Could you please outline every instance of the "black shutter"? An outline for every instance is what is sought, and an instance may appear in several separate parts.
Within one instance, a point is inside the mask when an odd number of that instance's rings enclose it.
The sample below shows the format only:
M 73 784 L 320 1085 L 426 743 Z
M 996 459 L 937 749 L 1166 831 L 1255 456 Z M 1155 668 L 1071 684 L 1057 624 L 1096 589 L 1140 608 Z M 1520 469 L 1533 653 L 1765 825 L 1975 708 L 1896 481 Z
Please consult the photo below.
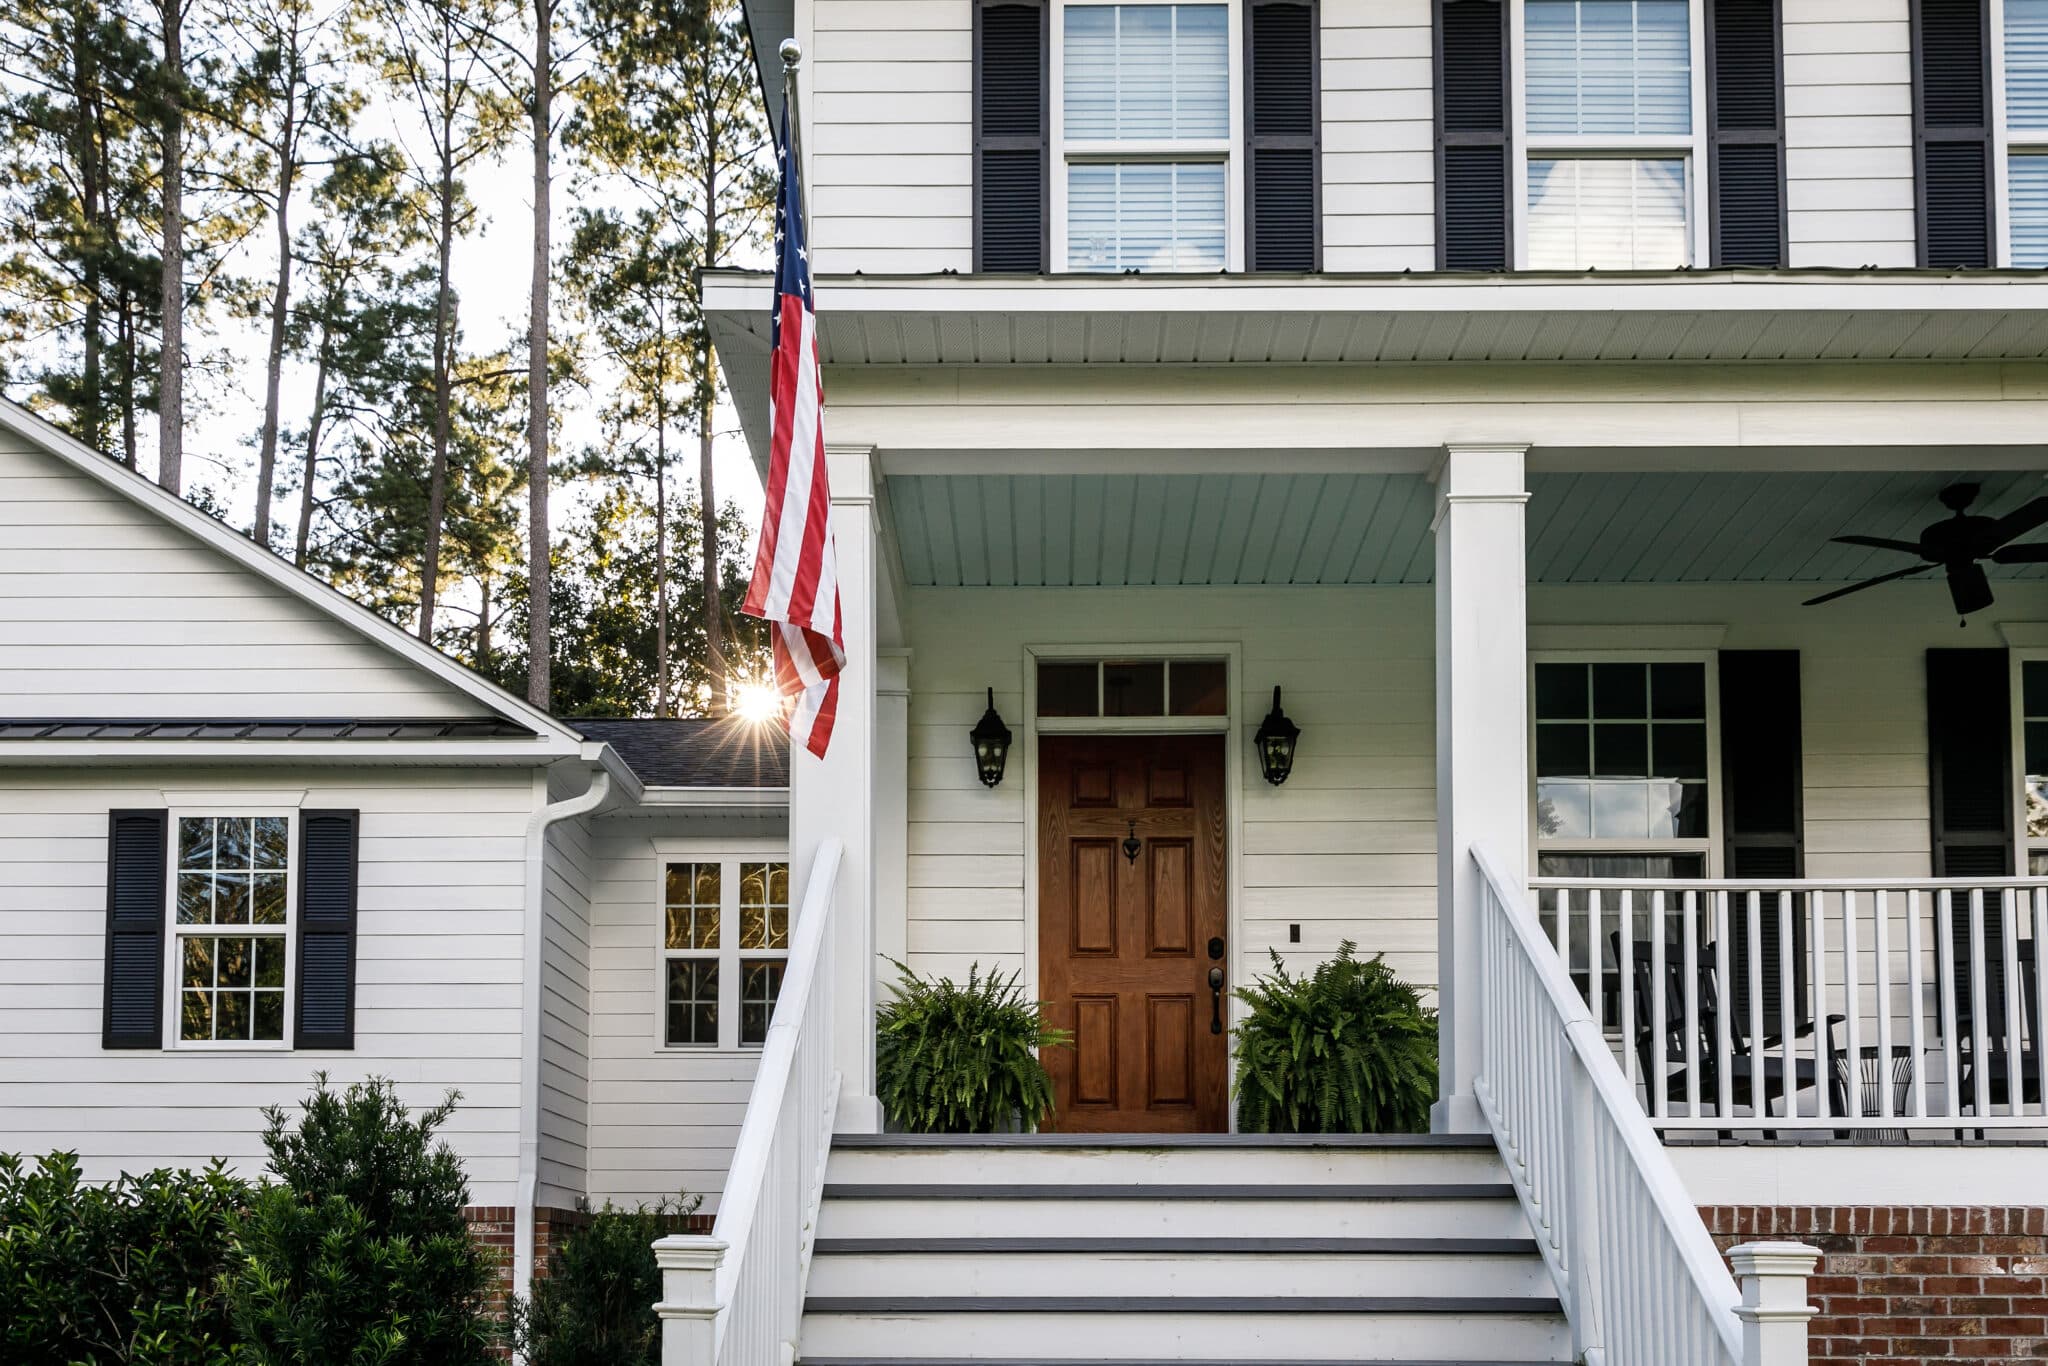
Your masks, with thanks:
M 1502 0 L 1436 0 L 1435 26 L 1438 213 L 1438 254 L 1440 269 L 1500 272 L 1511 266 L 1507 17 Z
M 1933 268 L 1986 267 L 1992 265 L 1988 20 L 1985 0 L 1912 0 L 1915 148 L 1920 266 Z
M 168 813 L 162 810 L 115 810 L 109 813 L 107 917 L 102 1046 L 107 1049 L 158 1049 L 164 1044 L 162 1023 L 164 938 L 167 915 Z
M 2007 652 L 2002 649 L 1929 649 L 1926 656 L 1933 872 L 1937 878 L 2001 878 L 2013 875 L 2014 796 L 2011 768 L 2010 693 Z M 1984 896 L 1984 936 L 1988 1038 L 2002 1039 L 2005 1008 L 2005 984 L 2002 956 L 2003 918 L 1996 893 Z M 1958 893 L 1951 905 L 1953 971 L 1958 1015 L 1967 1027 L 1973 1011 L 1968 896 Z
M 293 1047 L 305 1049 L 352 1049 L 353 1028 L 358 871 L 358 813 L 354 811 L 303 811 L 300 816 L 297 1013 Z
M 1047 96 L 1047 6 L 1039 0 L 975 0 L 974 15 L 975 271 L 989 273 L 1043 273 L 1047 268 L 1048 163 Z
M 1793 882 L 1803 875 L 1803 793 L 1799 655 L 1796 650 L 1722 651 L 1719 657 L 1719 698 L 1724 864 L 1729 878 Z M 1766 1034 L 1779 1031 L 1782 982 L 1779 968 L 1782 939 L 1778 899 L 1760 897 L 1759 932 Z M 1750 1022 L 1747 898 L 1730 898 L 1731 1024 L 1737 1037 L 1745 1036 Z M 1792 918 L 1792 952 L 1796 1021 L 1806 1021 L 1806 906 L 1795 897 Z
M 1306 272 L 1320 268 L 1318 17 L 1316 4 L 1302 0 L 1249 0 L 1246 13 L 1248 270 Z
M 1715 266 L 1779 267 L 1786 264 L 1786 212 L 1779 0 L 1714 0 L 1707 12 L 1710 186 L 1712 191 L 1711 258 Z

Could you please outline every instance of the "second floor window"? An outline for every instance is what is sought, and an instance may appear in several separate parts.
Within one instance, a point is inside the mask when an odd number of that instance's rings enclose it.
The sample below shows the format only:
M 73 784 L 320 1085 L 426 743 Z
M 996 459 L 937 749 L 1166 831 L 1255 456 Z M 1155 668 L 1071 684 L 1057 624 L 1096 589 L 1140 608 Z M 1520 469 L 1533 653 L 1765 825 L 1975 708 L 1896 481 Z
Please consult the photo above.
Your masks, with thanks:
M 1695 258 L 1695 183 L 1702 163 L 1697 136 L 1693 18 L 1687 0 L 1523 0 L 1524 118 L 1527 155 L 1526 265 L 1533 269 L 1662 269 L 1689 265 Z
M 2003 0 L 2003 40 L 2006 147 L 2008 263 L 2016 267 L 2048 267 L 2048 0 Z
M 1060 152 L 1053 171 L 1064 183 L 1065 269 L 1084 271 L 1190 271 L 1222 269 L 1228 262 L 1231 125 L 1230 9 L 1224 4 L 1143 3 L 1066 5 L 1061 8 Z

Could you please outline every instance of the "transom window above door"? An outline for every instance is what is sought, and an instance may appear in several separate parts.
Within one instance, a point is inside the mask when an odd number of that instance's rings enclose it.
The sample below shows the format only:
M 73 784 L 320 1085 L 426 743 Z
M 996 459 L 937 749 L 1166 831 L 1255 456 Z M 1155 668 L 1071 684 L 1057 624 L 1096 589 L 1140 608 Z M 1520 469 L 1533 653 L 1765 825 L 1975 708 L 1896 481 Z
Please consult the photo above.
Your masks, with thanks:
M 1036 712 L 1040 718 L 1121 718 L 1225 716 L 1228 712 L 1227 661 L 1220 659 L 1171 659 L 1107 660 L 1047 659 L 1038 662 Z
M 1055 170 L 1065 185 L 1065 268 L 1080 271 L 1186 271 L 1222 269 L 1228 262 L 1229 174 L 1232 117 L 1230 7 L 1224 4 L 1138 2 L 1118 4 L 1066 4 L 1060 7 L 1060 158 Z
M 1702 161 L 1697 135 L 1693 17 L 1687 0 L 1523 0 L 1523 117 L 1527 151 L 1526 265 L 1533 269 L 1661 269 L 1688 265 L 1694 258 L 1694 181 Z
M 1612 662 L 1537 663 L 1534 667 L 1537 832 L 1539 843 L 1553 847 L 1567 842 L 1617 849 L 1638 843 L 1653 848 L 1666 841 L 1705 841 L 1709 835 L 1709 743 L 1705 664 L 1691 661 L 1662 663 Z

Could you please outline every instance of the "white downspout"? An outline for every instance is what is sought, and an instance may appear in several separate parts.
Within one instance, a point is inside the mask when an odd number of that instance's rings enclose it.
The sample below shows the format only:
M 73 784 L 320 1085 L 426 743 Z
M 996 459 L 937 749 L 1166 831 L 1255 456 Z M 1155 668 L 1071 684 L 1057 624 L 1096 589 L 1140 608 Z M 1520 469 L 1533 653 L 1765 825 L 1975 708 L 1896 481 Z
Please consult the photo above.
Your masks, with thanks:
M 523 948 L 520 1115 L 512 1290 L 515 1295 L 527 1297 L 533 1279 L 535 1252 L 542 1000 L 542 962 L 547 833 L 556 822 L 589 813 L 605 801 L 611 790 L 611 774 L 599 764 L 585 792 L 535 809 L 526 829 L 526 894 Z

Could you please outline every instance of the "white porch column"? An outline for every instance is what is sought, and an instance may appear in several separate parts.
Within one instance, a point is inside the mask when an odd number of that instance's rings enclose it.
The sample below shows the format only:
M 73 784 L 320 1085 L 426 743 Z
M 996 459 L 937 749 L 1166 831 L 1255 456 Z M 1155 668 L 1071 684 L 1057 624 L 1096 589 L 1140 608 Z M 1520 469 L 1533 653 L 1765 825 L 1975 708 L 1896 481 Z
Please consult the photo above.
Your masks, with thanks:
M 843 672 L 836 719 L 826 759 L 819 760 L 800 748 L 792 754 L 789 835 L 793 896 L 801 896 L 819 845 L 827 836 L 838 837 L 844 849 L 837 886 L 836 937 L 831 949 L 834 984 L 836 1061 L 843 1075 L 835 1127 L 845 1133 L 877 1132 L 881 1126 L 874 1081 L 874 881 L 873 806 L 876 721 L 876 520 L 872 447 L 826 447 L 832 494 L 832 522 L 840 581 L 842 631 L 849 657 Z
M 1436 1131 L 1484 1132 L 1487 1128 L 1472 1089 L 1479 1067 L 1476 922 L 1479 878 L 1470 853 L 1474 844 L 1485 844 L 1503 869 L 1525 876 L 1529 820 L 1529 747 L 1526 688 L 1525 445 L 1448 446 L 1438 469 L 1435 521 L 1436 751 L 1439 945 L 1440 1097 L 1431 1117 Z

